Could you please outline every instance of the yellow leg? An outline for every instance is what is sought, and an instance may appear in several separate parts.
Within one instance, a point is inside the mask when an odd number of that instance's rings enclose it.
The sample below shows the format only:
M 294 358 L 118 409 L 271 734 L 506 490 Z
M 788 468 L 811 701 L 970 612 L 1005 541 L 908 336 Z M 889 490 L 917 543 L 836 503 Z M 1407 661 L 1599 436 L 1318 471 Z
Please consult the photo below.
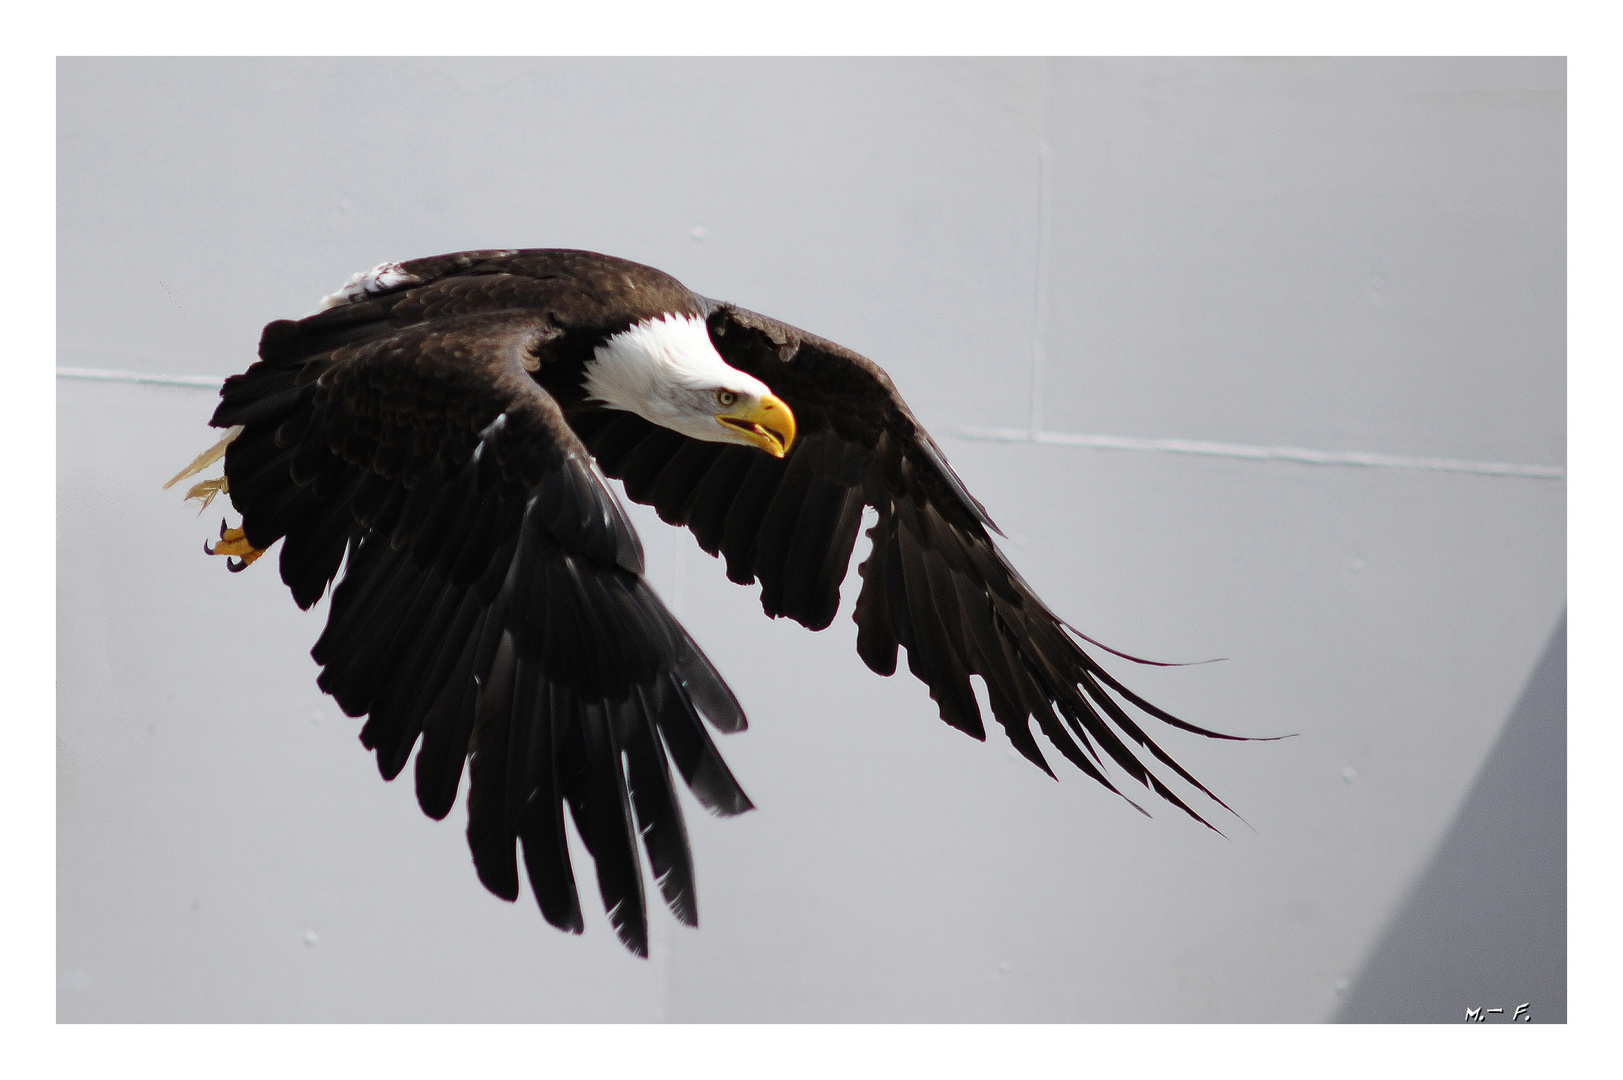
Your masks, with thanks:
M 227 560 L 228 571 L 239 572 L 258 559 L 263 553 L 263 549 L 254 548 L 247 539 L 243 529 L 227 529 L 226 521 L 222 519 L 219 543 L 211 548 L 205 541 L 204 550 L 207 555 L 238 556 L 237 561 Z

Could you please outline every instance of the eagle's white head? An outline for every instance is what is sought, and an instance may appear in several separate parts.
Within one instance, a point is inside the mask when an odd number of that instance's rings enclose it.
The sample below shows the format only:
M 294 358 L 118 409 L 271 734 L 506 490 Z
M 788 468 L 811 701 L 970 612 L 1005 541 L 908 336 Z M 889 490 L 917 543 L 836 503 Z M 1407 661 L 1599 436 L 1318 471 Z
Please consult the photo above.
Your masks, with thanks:
M 630 411 L 655 424 L 699 440 L 750 445 L 782 458 L 794 442 L 796 428 L 794 414 L 763 382 L 728 365 L 713 346 L 704 318 L 671 313 L 644 320 L 607 339 L 585 366 L 585 388 L 589 397 L 612 408 Z

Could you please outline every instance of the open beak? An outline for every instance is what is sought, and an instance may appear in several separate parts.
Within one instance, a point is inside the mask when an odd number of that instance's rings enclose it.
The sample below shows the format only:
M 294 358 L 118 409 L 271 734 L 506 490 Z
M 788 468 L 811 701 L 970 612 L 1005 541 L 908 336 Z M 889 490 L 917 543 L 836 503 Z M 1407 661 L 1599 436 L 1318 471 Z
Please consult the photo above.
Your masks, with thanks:
M 718 414 L 716 418 L 719 423 L 735 431 L 752 444 L 778 458 L 784 457 L 793 444 L 796 433 L 796 422 L 793 414 L 787 405 L 775 395 L 767 394 L 758 402 L 742 402 L 732 411 Z

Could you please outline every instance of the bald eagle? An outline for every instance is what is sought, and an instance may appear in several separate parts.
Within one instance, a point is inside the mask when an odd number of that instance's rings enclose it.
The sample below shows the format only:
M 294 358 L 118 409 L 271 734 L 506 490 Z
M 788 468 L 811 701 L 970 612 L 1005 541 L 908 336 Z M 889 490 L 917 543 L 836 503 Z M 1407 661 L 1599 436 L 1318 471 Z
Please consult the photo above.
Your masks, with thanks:
M 170 484 L 224 459 L 224 477 L 197 483 L 187 494 L 206 501 L 225 491 L 242 521 L 206 550 L 240 572 L 280 539 L 280 573 L 300 608 L 309 609 L 336 579 L 325 629 L 313 649 L 321 687 L 355 718 L 385 780 L 399 775 L 416 745 L 416 792 L 423 811 L 438 820 L 451 811 L 466 761 L 470 775 L 468 839 L 479 880 L 509 902 L 519 895 L 519 855 L 544 918 L 576 934 L 584 928 L 563 820 L 566 804 L 593 860 L 605 911 L 628 950 L 648 954 L 640 838 L 662 896 L 680 922 L 698 925 L 693 866 L 670 763 L 703 806 L 723 816 L 753 808 L 706 731 L 740 732 L 746 716 L 726 682 L 648 584 L 640 542 L 604 475 L 671 524 L 685 526 L 737 584 L 760 583 L 762 609 L 820 631 L 832 622 L 866 506 L 877 512 L 854 614 L 859 657 L 878 675 L 894 674 L 900 647 L 948 724 L 982 741 L 985 727 L 969 676 L 980 675 L 994 716 L 1019 754 L 1053 777 L 1030 724 L 1074 767 L 1119 795 L 1105 761 L 1209 827 L 1149 766 L 1149 758 L 1228 809 L 1147 735 L 1134 713 L 1211 738 L 1233 738 L 1186 723 L 1131 692 L 1080 647 L 1087 639 L 1047 609 L 993 544 L 994 525 L 878 366 L 852 351 L 772 319 L 697 295 L 660 270 L 600 254 L 565 250 L 486 250 L 387 264 L 355 276 L 306 318 L 266 325 L 256 364 L 225 381 L 211 424 L 226 434 Z

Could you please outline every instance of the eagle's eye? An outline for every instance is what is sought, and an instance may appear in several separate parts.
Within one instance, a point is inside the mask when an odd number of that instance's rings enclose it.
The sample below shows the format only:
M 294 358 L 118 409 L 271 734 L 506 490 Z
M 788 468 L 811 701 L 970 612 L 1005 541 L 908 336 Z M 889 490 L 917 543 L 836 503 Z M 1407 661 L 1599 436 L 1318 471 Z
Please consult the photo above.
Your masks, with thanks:
M 719 405 L 726 407 L 733 405 L 738 399 L 738 394 L 732 391 L 724 389 L 721 389 L 716 392 L 716 400 Z

